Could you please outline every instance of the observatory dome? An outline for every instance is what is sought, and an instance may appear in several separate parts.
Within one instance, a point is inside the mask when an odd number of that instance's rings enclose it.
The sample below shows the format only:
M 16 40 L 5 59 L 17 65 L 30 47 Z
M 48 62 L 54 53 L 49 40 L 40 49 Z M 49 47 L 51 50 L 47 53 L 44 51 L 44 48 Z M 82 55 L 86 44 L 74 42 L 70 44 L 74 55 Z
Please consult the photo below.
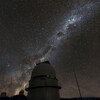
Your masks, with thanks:
M 46 62 L 44 62 L 37 64 L 35 68 L 33 70 L 31 78 L 35 77 L 44 76 L 56 77 L 56 73 L 54 69 L 47 60 Z

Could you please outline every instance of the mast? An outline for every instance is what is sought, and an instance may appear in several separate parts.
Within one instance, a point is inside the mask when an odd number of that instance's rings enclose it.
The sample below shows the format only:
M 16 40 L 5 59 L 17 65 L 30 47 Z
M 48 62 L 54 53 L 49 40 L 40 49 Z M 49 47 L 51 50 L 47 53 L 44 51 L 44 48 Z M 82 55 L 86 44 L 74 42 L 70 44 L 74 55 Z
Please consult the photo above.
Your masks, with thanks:
M 73 71 L 75 78 L 75 79 L 77 86 L 80 98 L 82 99 L 82 96 L 79 84 L 76 73 L 73 67 Z

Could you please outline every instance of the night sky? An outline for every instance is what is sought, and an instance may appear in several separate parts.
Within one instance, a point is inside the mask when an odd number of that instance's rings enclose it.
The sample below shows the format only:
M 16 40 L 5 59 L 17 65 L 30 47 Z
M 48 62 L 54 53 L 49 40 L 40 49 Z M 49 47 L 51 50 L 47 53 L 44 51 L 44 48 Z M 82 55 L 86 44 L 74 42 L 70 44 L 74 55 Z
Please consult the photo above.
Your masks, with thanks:
M 31 72 L 37 62 L 49 60 L 56 70 L 58 79 L 62 86 L 62 88 L 60 91 L 61 97 L 79 97 L 78 91 L 73 70 L 76 72 L 77 78 L 79 83 L 82 96 L 91 96 L 100 97 L 100 0 L 0 0 L 0 92 L 6 91 L 10 95 L 17 94 L 20 89 L 25 88 L 27 84 L 30 79 Z

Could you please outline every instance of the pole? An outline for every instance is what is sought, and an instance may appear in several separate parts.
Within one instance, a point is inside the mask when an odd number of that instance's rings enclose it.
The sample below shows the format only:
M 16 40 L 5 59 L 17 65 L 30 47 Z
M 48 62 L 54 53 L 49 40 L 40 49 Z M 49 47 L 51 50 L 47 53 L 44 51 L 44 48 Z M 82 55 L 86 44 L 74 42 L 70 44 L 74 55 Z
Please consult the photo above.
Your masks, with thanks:
M 82 99 L 82 96 L 80 88 L 77 77 L 76 73 L 73 67 L 73 70 L 76 82 L 77 85 L 80 98 Z

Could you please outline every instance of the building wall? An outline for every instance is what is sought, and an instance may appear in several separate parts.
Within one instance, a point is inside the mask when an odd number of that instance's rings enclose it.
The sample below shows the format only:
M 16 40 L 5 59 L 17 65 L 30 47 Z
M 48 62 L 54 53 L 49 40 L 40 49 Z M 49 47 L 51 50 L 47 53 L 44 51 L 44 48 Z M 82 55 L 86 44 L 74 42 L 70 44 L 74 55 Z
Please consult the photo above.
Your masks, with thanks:
M 42 87 L 38 88 L 35 88 L 29 91 L 28 96 L 28 100 L 60 100 L 59 94 L 59 90 L 57 88 L 51 87 Z

